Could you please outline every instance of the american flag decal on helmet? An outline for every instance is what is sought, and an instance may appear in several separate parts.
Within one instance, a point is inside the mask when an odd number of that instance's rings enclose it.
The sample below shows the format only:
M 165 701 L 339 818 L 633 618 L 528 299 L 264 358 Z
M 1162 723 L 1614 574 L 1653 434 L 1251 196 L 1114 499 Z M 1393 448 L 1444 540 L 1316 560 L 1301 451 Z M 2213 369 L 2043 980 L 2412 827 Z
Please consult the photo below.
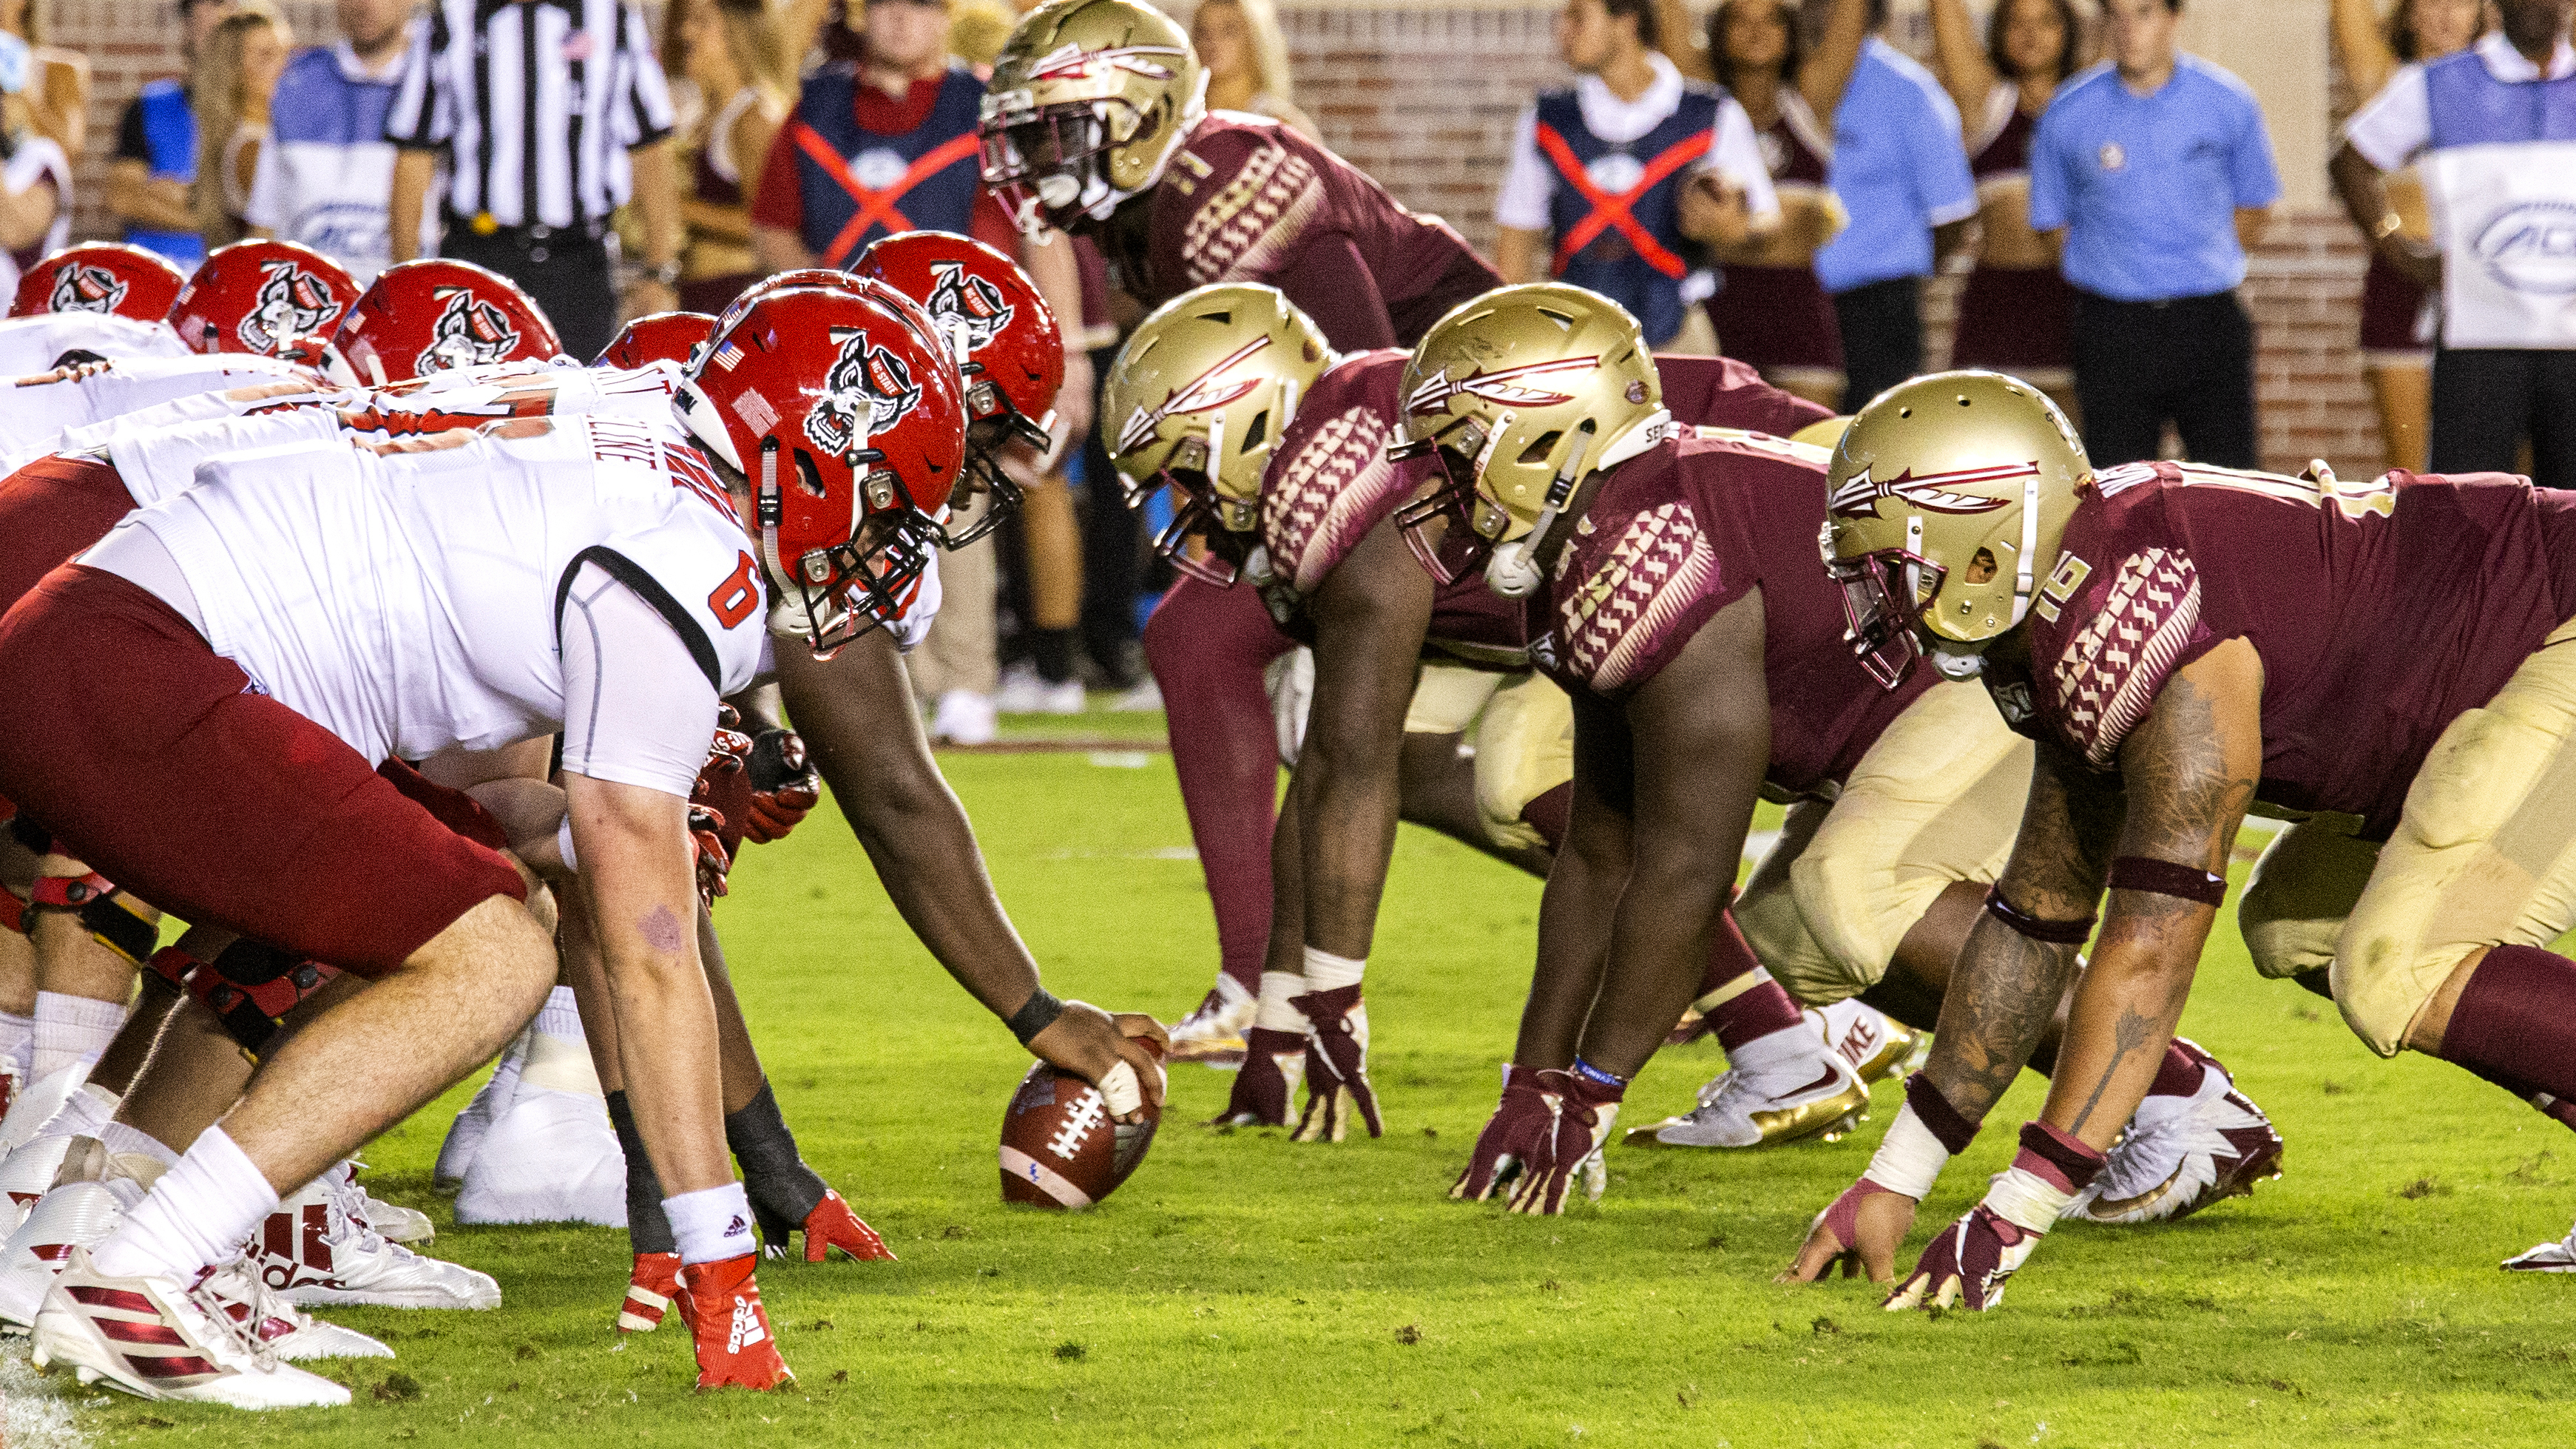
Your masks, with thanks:
M 1173 416 L 1217 410 L 1247 395 L 1262 383 L 1258 376 L 1229 380 L 1223 375 L 1270 344 L 1271 338 L 1265 334 L 1237 349 L 1180 388 L 1173 390 L 1158 407 L 1137 409 L 1121 428 L 1117 447 L 1120 454 L 1130 452 L 1146 443 L 1163 421 Z
M 1990 486 L 2036 476 L 2040 465 L 2035 461 L 2024 464 L 1997 465 L 1915 478 L 1910 469 L 1890 479 L 1874 480 L 1866 469 L 1832 490 L 1828 503 L 1830 515 L 1837 518 L 1867 518 L 1873 516 L 1878 500 L 1896 496 L 1921 511 L 1952 515 L 1972 515 L 2006 507 L 2013 499 L 1953 490 L 1973 486 Z
M 1451 399 L 1463 393 L 1514 408 L 1557 406 L 1572 401 L 1574 395 L 1532 385 L 1535 381 L 1593 370 L 1599 362 L 1597 354 L 1579 357 L 1546 360 L 1488 372 L 1479 370 L 1453 380 L 1444 367 L 1424 380 L 1405 401 L 1408 416 L 1443 412 Z

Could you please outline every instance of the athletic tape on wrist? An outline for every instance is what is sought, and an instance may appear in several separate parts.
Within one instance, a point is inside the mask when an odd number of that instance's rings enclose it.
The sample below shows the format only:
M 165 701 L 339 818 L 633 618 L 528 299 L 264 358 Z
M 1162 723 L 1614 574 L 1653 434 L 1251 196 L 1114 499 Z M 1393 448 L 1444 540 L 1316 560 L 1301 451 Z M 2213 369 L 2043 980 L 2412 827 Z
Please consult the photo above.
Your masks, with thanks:
M 2225 877 L 2194 867 L 2147 857 L 2125 856 L 2114 859 L 2109 875 L 2108 888 L 2164 895 L 2216 908 L 2223 903 L 2227 886 Z
M 1143 1101 L 1140 1082 L 1131 1064 L 1122 1059 L 1104 1073 L 1097 1085 L 1109 1114 L 1114 1118 L 1128 1115 L 1140 1109 Z
M 2095 919 L 2089 916 L 2079 921 L 2051 921 L 2027 914 L 2006 901 L 1998 888 L 1990 888 L 1984 908 L 1987 913 L 2009 928 L 2026 938 L 2048 944 L 2082 945 L 2091 937 Z
M 1900 1109 L 1864 1174 L 1865 1179 L 1919 1202 L 1926 1198 L 1952 1155 L 1909 1103 Z
M 1365 967 L 1365 958 L 1349 958 L 1308 946 L 1302 948 L 1304 977 L 1309 991 L 1323 991 L 1362 983 Z
M 1905 1089 L 1907 1105 L 1950 1155 L 1958 1155 L 1973 1141 L 1982 1123 L 1971 1121 L 1956 1110 L 1930 1081 L 1927 1072 L 1917 1071 L 1906 1080 Z
M 1998 1216 L 2033 1235 L 2045 1235 L 2074 1197 L 2074 1193 L 2062 1191 L 2035 1173 L 2017 1164 L 1993 1178 L 1983 1203 Z
M 1025 1047 L 1059 1017 L 1064 1009 L 1064 1003 L 1041 986 L 1013 1013 L 1006 1019 L 1006 1024 L 1020 1044 Z

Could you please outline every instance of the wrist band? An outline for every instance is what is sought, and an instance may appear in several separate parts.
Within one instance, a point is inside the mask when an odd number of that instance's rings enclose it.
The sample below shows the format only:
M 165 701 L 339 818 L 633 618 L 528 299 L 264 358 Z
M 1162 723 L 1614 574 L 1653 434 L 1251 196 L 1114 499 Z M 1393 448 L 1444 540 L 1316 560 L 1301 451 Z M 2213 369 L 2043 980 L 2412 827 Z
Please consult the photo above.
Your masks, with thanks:
M 2225 877 L 2201 869 L 2147 857 L 2125 856 L 2114 859 L 2109 875 L 2109 888 L 2165 895 L 2216 908 L 2222 904 L 2227 888 Z
M 1908 1101 L 1898 1113 L 1864 1173 L 1864 1179 L 1919 1202 L 1926 1198 L 1952 1154 Z
M 2015 1164 L 2071 1194 L 2087 1188 L 2106 1164 L 2106 1155 L 2047 1123 L 2037 1120 L 2025 1123 L 2019 1135 Z
M 2091 937 L 2095 918 L 2088 917 L 2078 921 L 2051 921 L 2029 915 L 2009 904 L 2002 896 L 1999 888 L 1990 888 L 1984 908 L 1987 913 L 2015 932 L 2029 939 L 2049 944 L 2082 945 Z
M 1020 1044 L 1025 1047 L 1060 1016 L 1064 1009 L 1064 1003 L 1041 986 L 1033 992 L 1026 1002 L 1006 1019 L 1006 1024 Z
M 1905 1082 L 1906 1101 L 1925 1128 L 1929 1130 L 1948 1154 L 1954 1156 L 1965 1150 L 1977 1134 L 1980 1124 L 1967 1119 L 1951 1105 L 1923 1071 L 1916 1071 Z
M 1599 1068 L 1578 1057 L 1572 1063 L 1571 1070 L 1578 1076 L 1597 1085 L 1621 1091 L 1629 1084 L 1628 1079 Z

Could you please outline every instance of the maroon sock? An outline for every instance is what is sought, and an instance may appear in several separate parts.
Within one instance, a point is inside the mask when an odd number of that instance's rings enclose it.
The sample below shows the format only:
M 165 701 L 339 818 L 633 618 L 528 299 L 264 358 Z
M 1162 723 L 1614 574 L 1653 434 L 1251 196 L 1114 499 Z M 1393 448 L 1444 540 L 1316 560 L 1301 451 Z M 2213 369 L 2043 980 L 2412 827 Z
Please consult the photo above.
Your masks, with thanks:
M 1539 832 L 1551 852 L 1560 849 L 1569 830 L 1572 792 L 1571 783 L 1556 786 L 1529 802 L 1521 812 L 1521 820 Z
M 2576 1099 L 2576 962 L 2538 947 L 2512 945 L 2493 947 L 2471 975 L 2451 1015 L 2438 1055 L 2524 1096 L 2542 1092 L 2559 1099 Z
M 1164 701 L 1175 770 L 1216 919 L 1223 971 L 1256 995 L 1268 940 L 1272 907 L 1270 853 L 1280 763 L 1273 719 L 1263 680 L 1266 665 L 1294 646 L 1273 624 L 1252 587 L 1221 589 L 1184 576 L 1164 595 L 1144 629 L 1143 649 Z
M 2146 1095 L 2188 1097 L 2197 1092 L 2203 1084 L 2206 1068 L 2201 1061 L 2176 1042 L 2169 1042 L 2157 1074 Z
M 1722 1048 L 1730 1053 L 1747 1042 L 1800 1023 L 1800 1008 L 1776 982 L 1765 978 L 1707 1012 L 1708 1021 Z M 1701 984 L 1701 995 L 1747 977 L 1760 967 L 1729 911 L 1722 913 L 1716 925 L 1711 956 Z

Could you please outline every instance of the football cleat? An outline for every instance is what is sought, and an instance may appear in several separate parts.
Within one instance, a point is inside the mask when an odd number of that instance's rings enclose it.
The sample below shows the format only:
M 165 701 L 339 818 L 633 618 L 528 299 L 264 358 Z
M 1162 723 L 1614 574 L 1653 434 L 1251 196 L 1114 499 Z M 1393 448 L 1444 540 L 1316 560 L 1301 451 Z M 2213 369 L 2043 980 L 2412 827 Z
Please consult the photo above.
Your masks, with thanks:
M 1737 1064 L 1699 1089 L 1698 1104 L 1689 1112 L 1630 1132 L 1625 1140 L 1632 1144 L 1719 1148 L 1749 1148 L 1780 1144 L 1818 1135 L 1832 1142 L 1851 1130 L 1868 1104 L 1868 1089 L 1839 1052 L 1814 1049 L 1820 1041 L 1804 1023 L 1747 1043 L 1734 1055 Z M 1794 1044 L 1774 1039 L 1796 1037 Z
M 245 1326 L 279 1358 L 291 1362 L 339 1358 L 394 1358 L 390 1347 L 358 1331 L 320 1320 L 287 1302 L 261 1280 L 244 1254 L 216 1267 L 202 1283 L 202 1297 L 216 1304 L 238 1324 Z
M 99 1181 L 76 1181 L 48 1191 L 0 1251 L 0 1321 L 20 1331 L 34 1324 L 51 1286 L 74 1250 L 97 1246 L 121 1224 L 124 1211 L 142 1198 L 139 1190 L 124 1195 Z
M 619 1332 L 651 1332 L 657 1328 L 672 1305 L 672 1295 L 676 1292 L 681 1263 L 677 1252 L 635 1254 L 629 1283 L 615 1323 Z
M 189 1284 L 163 1277 L 112 1278 L 98 1272 L 85 1249 L 75 1249 L 48 1293 L 35 1322 L 33 1360 L 41 1370 L 68 1363 L 82 1384 L 101 1383 L 145 1399 L 214 1403 L 249 1410 L 348 1405 L 351 1396 L 343 1386 L 285 1362 L 250 1322 L 234 1320 L 221 1297 L 205 1289 L 215 1270 L 204 1270 Z
M 807 1216 L 801 1228 L 804 1234 L 804 1260 L 810 1263 L 824 1262 L 835 1248 L 851 1259 L 893 1261 L 897 1258 L 873 1229 L 858 1217 L 836 1190 L 827 1189 L 824 1197 Z M 784 1234 L 771 1239 L 764 1230 L 768 1243 L 763 1256 L 782 1260 L 789 1254 Z
M 373 1306 L 432 1309 L 489 1309 L 499 1306 L 501 1292 L 492 1277 L 455 1263 L 427 1257 L 388 1241 L 368 1224 L 365 1196 L 344 1171 L 334 1169 L 284 1200 L 253 1237 L 248 1256 L 265 1284 L 298 1306 Z
M 1892 1077 L 1899 1078 L 1918 1067 L 1931 1049 L 1930 1033 L 1914 1029 L 1851 997 L 1819 1009 L 1809 1009 L 1802 1014 L 1820 1033 L 1829 1048 L 1851 1066 L 1864 1087 Z
M 2174 1042 L 2199 1060 L 2205 1069 L 2200 1089 L 2189 1096 L 2148 1096 L 2110 1149 L 2102 1173 L 2062 1211 L 2061 1216 L 2099 1223 L 2129 1224 L 2178 1220 L 2230 1196 L 2250 1195 L 2255 1182 L 2280 1177 L 2283 1144 L 2263 1110 L 2237 1090 L 2225 1066 L 2190 1040 L 2177 1037 Z
M 626 1163 L 601 1097 L 541 1087 L 522 1080 L 506 1109 L 486 1128 L 455 1203 L 459 1224 L 578 1222 L 610 1227 L 627 1226 Z
M 0 1160 L 0 1230 L 13 1231 L 55 1182 L 68 1152 L 79 1133 L 43 1131 Z
M 492 1122 L 506 1111 L 517 1091 L 534 1027 L 524 1030 L 503 1053 L 493 1074 L 453 1121 L 436 1160 L 433 1179 L 436 1186 L 452 1189 L 461 1185 Z
M 693 1335 L 699 1374 L 696 1387 L 701 1391 L 733 1385 L 766 1391 L 795 1378 L 781 1357 L 753 1276 L 758 1255 L 744 1254 L 733 1258 L 683 1267 L 673 1296 Z
M 1256 995 L 1231 977 L 1222 974 L 1198 1007 L 1170 1030 L 1169 1058 L 1176 1061 L 1195 1061 L 1224 1070 L 1240 1065 L 1246 1049 L 1246 1032 L 1252 1026 L 1258 1004 Z
M 85 1063 L 59 1069 L 38 1079 L 13 1098 L 5 1115 L 0 1115 L 0 1153 L 12 1152 L 35 1138 L 87 1079 L 90 1067 Z
M 2502 1262 L 2499 1266 L 2505 1271 L 2559 1273 L 2576 1273 L 2576 1229 L 2572 1229 L 2567 1237 L 2559 1241 L 2541 1244 Z

